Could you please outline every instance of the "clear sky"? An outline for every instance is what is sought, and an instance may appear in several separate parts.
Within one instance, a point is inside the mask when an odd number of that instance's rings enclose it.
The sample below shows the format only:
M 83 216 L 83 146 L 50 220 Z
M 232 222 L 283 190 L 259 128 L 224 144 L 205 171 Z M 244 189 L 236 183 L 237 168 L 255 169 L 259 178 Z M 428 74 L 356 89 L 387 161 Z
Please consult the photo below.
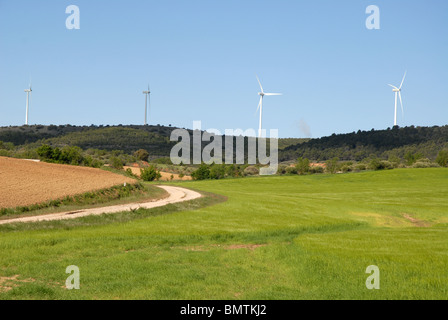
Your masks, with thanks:
M 0 126 L 21 125 L 25 122 L 26 89 L 31 75 L 33 91 L 30 112 L 30 124 L 58 124 L 89 125 L 144 124 L 144 91 L 149 81 L 152 93 L 149 123 L 191 128 L 194 120 L 202 120 L 202 129 L 258 129 L 258 118 L 256 112 L 259 88 L 255 75 L 259 76 L 266 92 L 281 92 L 284 96 L 264 98 L 263 129 L 279 129 L 280 137 L 317 137 L 339 133 L 393 127 L 394 95 L 388 84 L 399 85 L 406 69 L 408 73 L 403 88 L 404 117 L 399 113 L 398 122 L 400 126 L 428 126 L 448 124 L 448 1 L 444 0 L 315 0 L 311 1 L 289 0 L 266 1 L 262 0 L 164 0 L 154 1 L 132 0 L 69 0 L 0 0 Z M 366 7 L 374 4 L 380 8 L 380 30 L 366 29 Z M 80 30 L 66 29 L 66 8 L 76 4 L 80 10 Z

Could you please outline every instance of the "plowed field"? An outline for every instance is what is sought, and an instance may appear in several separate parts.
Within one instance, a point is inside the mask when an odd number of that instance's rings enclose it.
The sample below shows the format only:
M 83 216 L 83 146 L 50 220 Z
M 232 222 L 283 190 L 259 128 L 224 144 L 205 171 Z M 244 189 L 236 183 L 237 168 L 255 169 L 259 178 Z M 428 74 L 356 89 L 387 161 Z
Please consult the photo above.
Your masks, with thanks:
M 10 158 L 0 157 L 0 208 L 8 208 L 20 206 L 26 206 L 64 197 L 68 195 L 74 195 L 106 188 L 125 183 L 130 183 L 135 182 L 135 180 L 109 172 L 98 169 L 92 168 L 36 162 Z

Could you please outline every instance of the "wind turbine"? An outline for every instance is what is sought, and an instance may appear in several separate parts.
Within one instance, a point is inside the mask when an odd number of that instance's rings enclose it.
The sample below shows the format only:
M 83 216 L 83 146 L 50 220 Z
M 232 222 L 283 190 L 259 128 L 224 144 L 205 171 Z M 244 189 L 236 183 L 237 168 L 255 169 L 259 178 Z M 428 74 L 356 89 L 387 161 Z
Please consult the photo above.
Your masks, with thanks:
M 149 85 L 148 83 L 148 89 L 147 91 L 143 91 L 143 94 L 145 94 L 145 119 L 144 124 L 146 127 L 147 123 L 147 108 L 150 101 L 150 92 L 151 94 L 150 90 Z
M 23 91 L 27 93 L 26 108 L 26 120 L 25 125 L 28 125 L 29 108 L 29 104 L 31 96 L 32 90 L 31 82 L 30 80 L 29 89 L 26 89 Z
M 397 126 L 397 101 L 399 96 L 401 108 L 402 110 L 402 114 L 404 113 L 402 100 L 401 93 L 401 89 L 403 85 L 406 75 L 407 71 L 406 71 L 403 78 L 399 88 L 390 84 L 388 85 L 393 88 L 393 92 L 395 92 L 395 109 L 394 122 L 394 126 Z
M 260 100 L 258 105 L 257 112 L 260 110 L 259 127 L 259 138 L 262 138 L 262 119 L 263 101 L 263 97 L 266 96 L 276 96 L 283 95 L 280 93 L 265 93 L 262 86 L 258 76 L 256 76 L 261 89 L 261 92 L 257 93 L 260 95 Z

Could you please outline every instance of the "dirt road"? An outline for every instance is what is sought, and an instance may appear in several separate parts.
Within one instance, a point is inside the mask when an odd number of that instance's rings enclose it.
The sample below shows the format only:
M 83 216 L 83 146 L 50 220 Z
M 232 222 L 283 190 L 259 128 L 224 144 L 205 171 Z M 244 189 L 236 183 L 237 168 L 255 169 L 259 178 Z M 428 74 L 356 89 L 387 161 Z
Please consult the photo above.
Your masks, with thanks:
M 5 220 L 0 220 L 0 225 L 4 224 L 33 222 L 72 219 L 92 215 L 97 215 L 135 210 L 140 208 L 144 208 L 148 209 L 163 206 L 169 204 L 192 200 L 201 197 L 201 194 L 197 192 L 179 187 L 169 186 L 158 186 L 169 193 L 169 197 L 163 199 L 145 203 L 139 203 L 118 205 L 100 208 L 87 209 L 74 212 L 66 212 L 54 214 L 17 218 Z

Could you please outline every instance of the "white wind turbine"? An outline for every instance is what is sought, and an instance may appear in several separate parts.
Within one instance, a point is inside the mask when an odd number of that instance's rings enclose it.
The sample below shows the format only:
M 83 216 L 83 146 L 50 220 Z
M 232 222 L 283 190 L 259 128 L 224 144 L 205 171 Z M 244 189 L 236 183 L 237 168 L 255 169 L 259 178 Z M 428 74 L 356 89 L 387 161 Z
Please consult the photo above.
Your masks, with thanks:
M 23 90 L 27 93 L 26 108 L 26 120 L 25 125 L 28 125 L 29 111 L 29 106 L 32 90 L 31 82 L 30 80 L 29 89 L 28 89 Z
M 143 94 L 145 94 L 145 119 L 144 124 L 146 127 L 147 123 L 147 109 L 149 108 L 147 108 L 150 101 L 150 92 L 151 94 L 150 89 L 148 84 L 148 89 L 147 91 L 143 91 Z
M 393 92 L 395 92 L 395 109 L 394 122 L 394 126 L 397 126 L 397 101 L 399 96 L 401 108 L 403 114 L 404 112 L 401 94 L 401 89 L 403 85 L 406 75 L 407 71 L 406 71 L 403 78 L 399 88 L 390 84 L 388 85 L 391 86 L 393 88 Z
M 263 89 L 260 81 L 258 77 L 259 76 L 256 76 L 261 89 L 261 92 L 257 93 L 260 95 L 260 101 L 258 105 L 257 112 L 260 110 L 259 129 L 259 138 L 262 138 L 262 120 L 263 102 L 263 97 L 266 96 L 276 96 L 283 95 L 280 93 L 265 93 Z

